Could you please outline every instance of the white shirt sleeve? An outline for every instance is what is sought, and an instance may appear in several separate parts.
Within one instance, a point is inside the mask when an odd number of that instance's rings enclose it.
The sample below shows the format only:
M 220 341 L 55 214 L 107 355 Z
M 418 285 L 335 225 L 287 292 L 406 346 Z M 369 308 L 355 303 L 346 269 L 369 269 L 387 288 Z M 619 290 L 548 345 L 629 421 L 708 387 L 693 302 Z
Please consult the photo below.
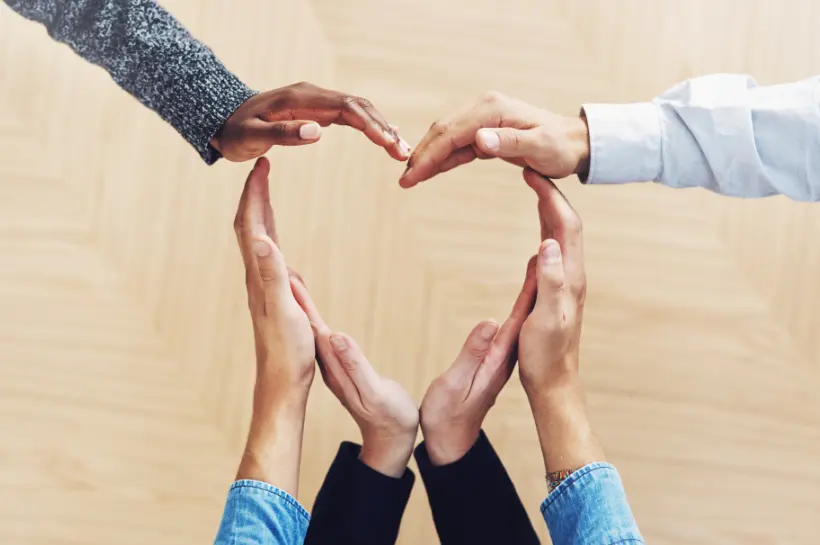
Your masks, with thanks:
M 592 184 L 615 184 L 639 181 L 654 181 L 673 188 L 703 187 L 721 194 L 740 197 L 762 197 L 779 194 L 801 201 L 820 201 L 820 76 L 789 84 L 760 87 L 749 76 L 718 74 L 695 78 L 676 85 L 649 103 L 623 104 L 587 104 L 583 108 L 589 124 L 590 146 L 590 170 L 586 182 Z

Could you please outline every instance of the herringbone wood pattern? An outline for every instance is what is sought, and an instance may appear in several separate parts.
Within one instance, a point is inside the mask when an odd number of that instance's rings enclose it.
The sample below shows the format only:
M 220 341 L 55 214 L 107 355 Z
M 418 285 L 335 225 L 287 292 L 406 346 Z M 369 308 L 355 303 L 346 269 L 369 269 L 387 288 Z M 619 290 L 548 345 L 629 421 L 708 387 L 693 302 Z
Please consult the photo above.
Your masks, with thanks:
M 170 128 L 114 86 L 105 74 L 50 41 L 42 29 L 0 6 L 0 486 L 0 542 L 6 544 L 202 544 L 212 540 L 246 429 L 253 374 L 252 344 L 239 257 L 230 224 L 248 164 L 206 167 Z M 596 429 L 624 477 L 636 515 L 650 543 L 814 544 L 820 534 L 820 336 L 820 246 L 820 207 L 774 199 L 750 202 L 648 186 L 586 188 L 569 181 L 562 186 L 585 219 L 590 287 L 582 364 Z M 584 1 L 392 0 L 221 3 L 168 0 L 165 5 L 250 85 L 264 89 L 303 80 L 366 95 L 413 141 L 439 116 L 490 87 L 569 114 L 584 100 L 645 100 L 684 77 L 714 71 L 751 72 L 762 82 L 790 81 L 816 73 L 820 64 L 816 27 L 820 8 L 809 0 Z M 500 163 L 474 164 L 407 192 L 395 184 L 402 168 L 350 130 L 331 129 L 317 146 L 272 152 L 274 201 L 286 256 L 302 273 L 328 320 L 358 338 L 376 366 L 421 398 L 427 384 L 448 365 L 474 322 L 507 313 L 538 239 L 534 200 L 515 169 Z M 539 452 L 525 397 L 514 378 L 485 424 L 544 537 L 537 507 L 545 491 Z M 339 440 L 358 437 L 348 416 L 317 380 L 309 409 L 300 499 L 309 507 Z M 404 517 L 402 544 L 432 543 L 435 535 L 420 484 Z

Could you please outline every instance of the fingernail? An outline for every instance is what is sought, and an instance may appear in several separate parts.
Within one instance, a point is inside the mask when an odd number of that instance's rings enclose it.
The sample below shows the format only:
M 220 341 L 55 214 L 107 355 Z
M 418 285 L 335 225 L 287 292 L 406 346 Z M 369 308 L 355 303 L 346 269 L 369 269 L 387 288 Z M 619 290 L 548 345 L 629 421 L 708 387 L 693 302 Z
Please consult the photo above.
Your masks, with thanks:
M 546 242 L 543 251 L 543 255 L 547 262 L 556 262 L 561 260 L 561 252 L 559 244 L 555 241 L 550 240 Z
M 320 133 L 320 126 L 316 123 L 306 123 L 308 124 L 301 125 L 299 129 L 299 133 L 300 139 L 306 140 L 310 140 L 314 139 L 318 137 Z
M 255 240 L 252 245 L 254 253 L 259 257 L 266 257 L 271 254 L 271 250 L 270 246 L 267 242 L 260 240 Z
M 500 140 L 498 135 L 493 131 L 486 129 L 482 129 L 478 131 L 477 138 L 482 144 L 485 148 L 493 151 L 497 151 L 500 147 Z
M 337 353 L 345 352 L 348 349 L 346 339 L 341 335 L 333 333 L 330 337 L 330 342 L 332 346 Z
M 403 138 L 399 137 L 399 146 L 400 150 L 403 155 L 409 155 L 411 150 L 411 148 L 409 145 Z
M 396 142 L 396 136 L 391 132 L 387 130 L 383 129 L 384 134 L 390 142 Z
M 492 340 L 495 336 L 498 326 L 494 323 L 487 323 L 481 329 L 480 333 L 483 339 L 488 340 Z

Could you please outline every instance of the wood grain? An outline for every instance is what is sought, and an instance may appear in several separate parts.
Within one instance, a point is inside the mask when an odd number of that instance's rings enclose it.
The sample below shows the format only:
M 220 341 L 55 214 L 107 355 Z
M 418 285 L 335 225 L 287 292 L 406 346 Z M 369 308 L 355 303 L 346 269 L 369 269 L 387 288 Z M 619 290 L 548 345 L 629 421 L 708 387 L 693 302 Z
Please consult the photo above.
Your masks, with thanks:
M 185 545 L 212 541 L 247 428 L 254 362 L 241 265 L 230 225 L 248 165 L 221 164 L 207 168 L 173 130 L 47 34 L 0 4 L 0 487 L 0 542 L 13 545 L 141 543 Z M 569 180 L 561 185 L 584 218 L 590 291 L 584 331 L 583 367 L 595 428 L 622 475 L 646 539 L 657 544 L 814 544 L 820 534 L 820 397 L 820 288 L 819 208 L 778 198 L 751 202 L 722 198 L 698 190 L 674 191 L 649 185 L 588 188 Z M 815 29 L 819 6 L 809 0 L 719 0 L 535 1 L 465 0 L 245 1 L 241 10 L 232 5 L 172 0 L 163 3 L 252 87 L 269 88 L 303 80 L 368 96 L 415 143 L 434 120 L 489 88 L 571 114 L 585 101 L 643 101 L 685 77 L 715 71 L 751 73 L 764 84 L 796 80 L 816 73 L 820 58 Z M 333 127 L 315 147 L 272 150 L 272 197 L 286 258 L 301 271 L 329 323 L 356 336 L 380 371 L 403 383 L 419 401 L 430 381 L 449 366 L 470 328 L 481 319 L 506 317 L 538 239 L 534 199 L 515 168 L 499 163 L 474 163 L 407 192 L 395 183 L 403 168 L 353 131 Z M 537 441 L 521 385 L 513 378 L 485 424 L 543 538 L 548 539 L 537 509 L 546 489 Z M 352 421 L 318 380 L 309 405 L 300 500 L 309 507 L 341 439 L 358 439 Z M 400 542 L 405 545 L 437 541 L 420 482 L 405 515 Z

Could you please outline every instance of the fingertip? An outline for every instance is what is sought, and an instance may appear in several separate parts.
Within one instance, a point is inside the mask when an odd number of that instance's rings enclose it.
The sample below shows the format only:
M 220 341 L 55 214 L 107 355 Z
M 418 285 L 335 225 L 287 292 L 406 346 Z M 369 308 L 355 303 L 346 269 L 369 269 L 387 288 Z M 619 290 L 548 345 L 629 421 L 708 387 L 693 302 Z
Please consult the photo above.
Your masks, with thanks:
M 485 341 L 492 341 L 497 333 L 499 328 L 499 324 L 490 318 L 489 320 L 486 320 L 479 325 L 478 331 L 481 338 Z
M 407 168 L 400 178 L 399 183 L 400 187 L 407 189 L 407 188 L 411 188 L 416 185 L 417 182 L 414 181 L 412 177 L 412 167 L 408 166 Z
M 270 163 L 268 159 L 264 156 L 260 156 L 257 160 L 254 166 L 254 171 L 255 171 L 262 176 L 268 176 L 270 169 Z
M 526 183 L 532 188 L 537 190 L 537 186 L 542 183 L 545 179 L 536 171 L 530 167 L 525 167 L 523 171 L 523 177 Z

